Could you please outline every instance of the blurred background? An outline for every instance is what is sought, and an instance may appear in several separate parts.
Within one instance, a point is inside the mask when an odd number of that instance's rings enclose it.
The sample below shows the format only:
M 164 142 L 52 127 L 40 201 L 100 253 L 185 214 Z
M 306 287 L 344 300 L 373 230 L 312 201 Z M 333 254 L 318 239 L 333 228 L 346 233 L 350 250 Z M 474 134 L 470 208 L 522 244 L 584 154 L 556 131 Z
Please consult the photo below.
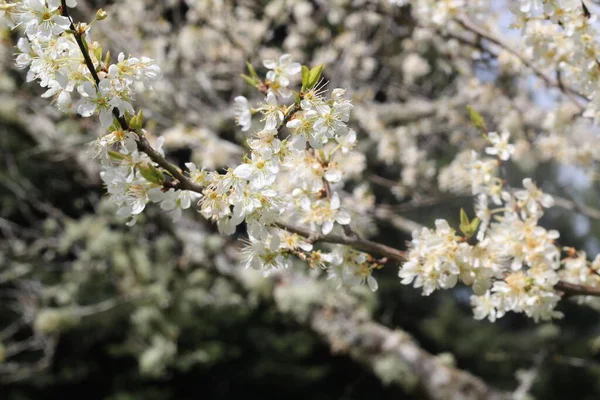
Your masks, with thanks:
M 0 32 L 0 399 L 53 399 L 154 400 L 255 397 L 302 399 L 495 398 L 521 392 L 538 399 L 600 399 L 600 308 L 562 301 L 563 320 L 536 324 L 523 316 L 510 314 L 495 323 L 474 320 L 469 303 L 470 289 L 463 286 L 424 297 L 420 291 L 400 284 L 396 264 L 375 273 L 380 290 L 338 288 L 299 261 L 292 270 L 268 277 L 244 269 L 238 253 L 245 233 L 224 237 L 192 210 L 176 225 L 156 207 L 149 206 L 134 227 L 128 227 L 105 202 L 98 166 L 88 158 L 87 144 L 104 132 L 94 120 L 60 114 L 13 65 L 17 33 L 4 28 Z M 542 224 L 561 231 L 561 244 L 586 250 L 593 260 L 600 245 L 599 215 L 580 205 L 597 203 L 598 187 L 576 160 L 558 167 L 547 154 L 560 149 L 532 145 L 577 113 L 533 78 L 525 78 L 507 54 L 487 50 L 475 37 L 471 42 L 423 27 L 411 17 L 410 6 L 370 0 L 274 0 L 270 1 L 130 0 L 125 2 L 81 1 L 73 14 L 79 20 L 90 21 L 101 6 L 108 12 L 108 19 L 93 25 L 92 37 L 112 52 L 153 57 L 166 75 L 153 92 L 137 99 L 136 108 L 143 109 L 151 137 L 164 136 L 168 158 L 180 164 L 190 160 L 212 169 L 236 164 L 244 151 L 246 135 L 233 122 L 233 98 L 241 94 L 256 102 L 261 97 L 240 78 L 247 60 L 263 75 L 262 60 L 290 52 L 296 61 L 311 66 L 322 63 L 329 88 L 346 87 L 354 105 L 350 126 L 358 132 L 360 151 L 351 156 L 357 172 L 346 189 L 365 204 L 346 203 L 362 232 L 379 241 L 404 250 L 414 228 L 443 217 L 456 225 L 461 206 L 473 216 L 472 199 L 452 177 L 453 161 L 469 148 L 484 149 L 485 141 L 469 121 L 466 105 L 476 106 L 493 130 L 510 130 L 520 156 L 503 171 L 507 180 L 517 186 L 524 176 L 532 176 L 545 190 L 564 202 L 547 213 Z M 585 121 L 569 124 L 575 142 L 593 130 Z M 500 35 L 510 18 L 501 10 L 497 15 Z M 446 393 L 435 388 L 435 379 L 448 381 Z

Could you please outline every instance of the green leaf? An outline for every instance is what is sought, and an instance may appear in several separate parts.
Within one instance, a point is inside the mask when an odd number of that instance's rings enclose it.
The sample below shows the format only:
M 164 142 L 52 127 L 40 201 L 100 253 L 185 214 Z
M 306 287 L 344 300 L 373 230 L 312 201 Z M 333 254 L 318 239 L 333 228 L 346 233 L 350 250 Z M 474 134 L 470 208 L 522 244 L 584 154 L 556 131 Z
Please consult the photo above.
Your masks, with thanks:
M 307 89 L 309 90 L 313 88 L 318 82 L 321 76 L 322 71 L 323 69 L 323 65 L 321 64 L 317 66 L 312 68 L 309 73 L 307 85 Z
M 94 55 L 97 60 L 101 62 L 102 60 L 102 56 L 103 50 L 101 46 L 98 46 L 94 51 Z
M 302 68 L 302 91 L 304 91 L 308 89 L 308 83 L 310 71 L 309 70 L 306 66 L 303 65 Z
M 480 223 L 480 219 L 476 217 L 471 222 L 470 226 L 471 230 L 473 233 L 476 232 Z
M 464 210 L 465 209 L 461 208 L 460 213 L 460 225 L 463 226 L 463 225 L 465 226 L 469 225 L 469 220 L 468 216 Z
M 108 153 L 109 157 L 114 160 L 117 161 L 121 161 L 127 158 L 127 156 L 123 154 L 113 150 L 109 150 Z
M 467 109 L 469 113 L 469 116 L 474 126 L 479 130 L 485 133 L 487 133 L 488 130 L 486 125 L 484 119 L 480 113 L 470 106 L 467 105 Z
M 472 237 L 476 231 L 479 225 L 480 220 L 477 218 L 475 218 L 471 221 L 469 221 L 469 218 L 465 211 L 461 207 L 460 214 L 460 225 L 459 227 L 461 231 L 465 236 L 468 239 Z
M 117 119 L 113 118 L 113 122 L 111 126 L 110 126 L 108 130 L 111 132 L 120 131 L 121 129 L 120 123 L 119 123 Z
M 295 103 L 296 105 L 300 105 L 301 99 L 299 93 L 295 92 L 294 93 Z
M 164 181 L 164 177 L 161 171 L 157 169 L 157 168 L 150 164 L 141 165 L 137 167 L 143 177 L 150 182 L 157 184 L 162 184 Z
M 250 74 L 250 76 L 253 80 L 257 80 L 258 78 L 258 76 L 254 68 L 251 63 L 247 62 L 246 61 L 246 65 L 248 70 Z
M 253 87 L 257 87 L 257 85 L 256 81 L 252 78 L 244 74 L 241 74 L 241 76 L 249 85 Z
M 143 126 L 143 112 L 141 109 L 136 115 L 131 118 L 129 122 L 129 126 L 133 129 L 137 131 L 141 130 Z

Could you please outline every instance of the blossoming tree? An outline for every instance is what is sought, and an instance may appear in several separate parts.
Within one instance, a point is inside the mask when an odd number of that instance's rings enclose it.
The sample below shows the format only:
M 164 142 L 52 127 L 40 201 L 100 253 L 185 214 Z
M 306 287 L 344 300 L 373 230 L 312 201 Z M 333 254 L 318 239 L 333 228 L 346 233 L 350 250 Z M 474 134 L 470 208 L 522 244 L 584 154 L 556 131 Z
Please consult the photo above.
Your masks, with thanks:
M 157 138 L 152 131 L 152 115 L 148 119 L 135 103 L 161 84 L 162 68 L 150 58 L 119 53 L 116 59 L 93 38 L 93 28 L 112 16 L 101 9 L 89 23 L 73 19 L 77 1 L 26 0 L 1 3 L 0 16 L 18 34 L 16 65 L 26 72 L 26 80 L 44 87 L 43 96 L 67 114 L 98 118 L 103 133 L 89 146 L 88 155 L 101 166 L 100 176 L 113 209 L 129 227 L 150 207 L 160 208 L 177 226 L 184 212 L 196 211 L 214 224 L 222 235 L 243 235 L 241 255 L 245 267 L 261 271 L 267 276 L 304 265 L 306 270 L 321 272 L 341 290 L 365 284 L 372 291 L 378 291 L 377 270 L 398 268 L 398 283 L 419 288 L 424 296 L 462 284 L 471 287 L 470 301 L 475 319 L 494 322 L 509 312 L 522 313 L 537 322 L 561 318 L 560 300 L 575 296 L 582 303 L 593 304 L 600 293 L 600 256 L 589 257 L 584 250 L 563 246 L 559 232 L 540 222 L 549 208 L 562 207 L 597 220 L 600 212 L 576 199 L 552 196 L 541 189 L 546 185 L 527 176 L 517 185 L 509 185 L 508 167 L 517 167 L 526 172 L 549 160 L 564 166 L 576 166 L 593 181 L 600 156 L 596 126 L 599 119 L 600 45 L 594 8 L 580 0 L 513 1 L 498 15 L 496 2 L 451 0 L 386 1 L 372 3 L 410 15 L 416 25 L 403 44 L 409 53 L 399 61 L 403 84 L 413 89 L 426 82 L 434 69 L 444 71 L 457 82 L 458 93 L 439 94 L 437 105 L 423 101 L 383 110 L 354 92 L 354 77 L 326 79 L 334 61 L 324 56 L 307 66 L 295 61 L 291 54 L 280 53 L 257 64 L 247 63 L 239 80 L 247 85 L 245 97 L 235 92 L 230 105 L 242 142 L 216 151 L 229 154 L 226 164 L 212 161 L 213 155 L 177 162 L 169 158 L 169 143 L 183 128 L 173 127 Z M 417 202 L 449 194 L 470 196 L 473 205 L 451 219 L 438 218 L 427 228 L 395 214 L 372 194 L 376 185 L 389 187 L 396 201 Z M 413 232 L 410 244 L 373 241 L 377 219 L 387 220 L 401 230 Z M 519 87 L 514 97 L 486 82 L 481 66 L 487 63 L 496 75 L 511 76 Z M 446 162 L 435 162 L 441 146 L 436 143 L 436 124 L 448 126 L 447 144 L 459 150 Z M 367 153 L 383 165 L 400 167 L 398 177 L 383 177 L 371 172 Z M 430 50 L 446 55 L 445 64 L 431 65 L 425 53 Z M 372 74 L 378 59 L 361 58 L 363 74 Z M 543 98 L 531 98 L 532 84 Z M 403 124 L 391 128 L 397 118 Z

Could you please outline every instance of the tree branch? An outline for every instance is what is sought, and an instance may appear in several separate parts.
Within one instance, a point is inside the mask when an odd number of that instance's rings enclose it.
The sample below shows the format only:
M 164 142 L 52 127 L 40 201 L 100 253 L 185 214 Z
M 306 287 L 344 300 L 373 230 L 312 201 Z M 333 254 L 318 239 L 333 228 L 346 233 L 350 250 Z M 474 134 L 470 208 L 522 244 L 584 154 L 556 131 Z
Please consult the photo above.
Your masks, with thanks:
M 516 57 L 526 66 L 550 86 L 558 88 L 560 90 L 569 97 L 574 95 L 588 102 L 590 101 L 587 97 L 573 88 L 565 85 L 560 81 L 551 77 L 535 65 L 516 50 L 506 43 L 501 39 L 496 37 L 474 23 L 464 16 L 460 16 L 455 19 L 463 28 L 492 43 L 498 46 L 512 54 Z M 572 100 L 581 108 L 581 107 L 573 98 Z
M 130 127 L 124 116 L 120 114 L 118 108 L 113 108 L 113 115 L 118 121 L 120 126 L 123 130 L 135 133 L 137 138 L 136 142 L 139 151 L 148 155 L 150 159 L 171 174 L 172 177 L 179 181 L 174 186 L 178 189 L 194 191 L 198 193 L 202 193 L 203 187 L 193 182 L 181 172 L 179 168 L 169 162 L 159 153 L 153 149 L 145 137 Z M 66 0 L 61 0 L 61 9 L 62 15 L 71 21 L 70 26 L 78 46 L 84 58 L 86 66 L 90 72 L 95 82 L 97 90 L 100 82 L 96 69 L 83 40 L 83 34 L 86 32 L 76 27 L 68 11 Z
M 257 271 L 240 269 L 237 251 L 229 251 L 227 247 L 223 253 L 230 261 L 216 268 L 221 276 L 238 283 L 237 287 L 252 295 L 259 293 L 261 297 L 270 300 L 282 312 L 320 335 L 335 353 L 344 353 L 367 368 L 385 384 L 398 385 L 408 392 L 422 394 L 425 398 L 437 400 L 449 399 L 496 400 L 506 400 L 510 398 L 508 393 L 498 391 L 468 372 L 444 363 L 441 359 L 424 350 L 408 333 L 400 329 L 391 329 L 374 321 L 364 305 L 362 298 L 356 298 L 343 291 L 333 290 L 328 281 L 316 280 L 292 269 L 278 270 L 265 279 L 275 283 L 265 290 L 265 285 L 255 285 Z M 176 234 L 183 244 L 186 253 L 193 257 L 198 257 L 198 262 L 205 263 L 202 253 L 198 251 L 200 237 L 196 233 L 203 228 L 195 221 L 184 219 L 175 228 Z M 298 234 L 307 232 L 296 229 Z M 328 237 L 336 241 L 335 236 Z M 194 262 L 193 258 L 187 262 Z
M 276 222 L 274 225 L 279 228 L 292 233 L 295 233 L 308 239 L 309 242 L 314 243 L 321 242 L 335 244 L 341 244 L 353 247 L 357 250 L 379 255 L 401 262 L 406 261 L 406 253 L 402 251 L 379 243 L 356 237 L 345 237 L 334 235 L 325 235 L 317 233 L 305 228 L 297 227 L 280 222 Z
M 303 228 L 291 226 L 281 222 L 273 224 L 280 228 L 307 238 L 314 243 L 319 242 L 348 245 L 358 250 L 387 257 L 400 262 L 406 261 L 406 253 L 402 251 L 382 244 L 357 237 L 346 237 L 331 235 L 322 235 Z M 190 190 L 201 194 L 203 188 L 193 182 L 181 172 L 179 168 L 167 161 L 164 157 L 151 147 L 146 138 L 131 129 L 123 116 L 119 115 L 119 111 L 115 108 L 112 112 L 123 130 L 134 132 L 138 137 L 137 143 L 139 151 L 146 154 L 155 162 L 179 181 L 176 185 L 178 189 Z M 537 74 L 550 84 L 558 87 L 559 83 L 549 77 L 515 51 L 498 39 L 492 36 L 465 18 L 459 18 L 458 22 L 467 29 L 504 48 L 518 57 Z M 62 15 L 68 18 L 71 22 L 70 27 L 84 58 L 85 63 L 97 85 L 101 82 L 83 40 L 83 32 L 76 28 L 66 6 L 66 0 L 61 0 Z M 560 281 L 555 287 L 564 292 L 566 296 L 579 295 L 600 296 L 600 289 Z M 283 120 L 277 127 L 278 133 L 300 108 L 296 103 L 285 116 Z M 571 89 L 560 86 L 581 97 L 586 97 Z

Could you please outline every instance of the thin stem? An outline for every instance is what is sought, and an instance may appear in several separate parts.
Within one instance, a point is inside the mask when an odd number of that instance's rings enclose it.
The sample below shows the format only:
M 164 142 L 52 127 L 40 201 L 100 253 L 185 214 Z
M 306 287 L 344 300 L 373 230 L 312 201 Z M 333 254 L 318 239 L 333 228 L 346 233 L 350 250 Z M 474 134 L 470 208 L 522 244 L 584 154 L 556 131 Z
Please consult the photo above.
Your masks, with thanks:
M 292 108 L 285 114 L 283 119 L 279 124 L 276 129 L 278 133 L 279 134 L 285 126 L 297 112 L 301 110 L 301 109 L 300 105 L 296 104 L 294 104 Z
M 533 71 L 537 75 L 549 85 L 558 88 L 569 97 L 574 95 L 586 101 L 590 101 L 587 97 L 573 88 L 565 85 L 560 81 L 553 78 L 540 69 L 521 54 L 506 43 L 472 22 L 466 17 L 462 16 L 455 19 L 463 28 L 492 43 L 502 48 L 517 57 L 522 63 Z M 573 98 L 572 100 L 581 108 L 581 107 Z
M 182 173 L 178 167 L 172 164 L 153 148 L 151 146 L 145 137 L 138 135 L 137 146 L 139 151 L 143 152 L 149 156 L 151 160 L 155 162 L 169 173 L 180 182 L 175 186 L 179 189 L 192 191 L 201 194 L 203 190 L 202 186 L 192 181 Z
M 98 75 L 92 60 L 83 41 L 82 37 L 82 33 L 79 29 L 75 27 L 73 20 L 70 15 L 66 4 L 66 0 L 61 0 L 61 11 L 62 15 L 70 20 L 70 28 L 73 32 L 76 41 L 81 51 L 85 61 L 87 67 L 95 81 L 96 85 L 100 84 L 100 79 Z
M 172 186 L 177 189 L 195 191 L 193 192 L 202 193 L 203 187 L 193 182 L 181 172 L 179 168 L 168 161 L 150 145 L 146 138 L 130 127 L 124 116 L 120 114 L 118 108 L 113 108 L 112 114 L 118 121 L 120 126 L 123 130 L 135 133 L 137 137 L 136 143 L 139 151 L 148 155 L 152 161 L 156 163 L 170 174 L 174 178 L 180 181 Z M 87 67 L 96 83 L 96 88 L 100 84 L 100 80 L 93 62 L 90 56 L 86 45 L 83 40 L 83 33 L 80 29 L 76 28 L 72 18 L 69 14 L 66 0 L 61 0 L 61 11 L 63 16 L 68 18 L 71 22 L 70 27 L 80 50 L 84 58 Z
M 325 235 L 317 233 L 305 228 L 297 227 L 280 222 L 273 224 L 281 229 L 297 234 L 306 238 L 312 243 L 323 242 L 323 243 L 340 244 L 350 246 L 358 250 L 387 257 L 394 260 L 402 262 L 406 260 L 406 253 L 402 251 L 379 243 L 356 237 L 345 237 L 334 235 Z
M 559 281 L 554 287 L 554 288 L 563 292 L 566 298 L 567 297 L 580 295 L 587 296 L 600 296 L 600 288 L 591 287 L 577 284 L 570 283 L 563 281 Z

